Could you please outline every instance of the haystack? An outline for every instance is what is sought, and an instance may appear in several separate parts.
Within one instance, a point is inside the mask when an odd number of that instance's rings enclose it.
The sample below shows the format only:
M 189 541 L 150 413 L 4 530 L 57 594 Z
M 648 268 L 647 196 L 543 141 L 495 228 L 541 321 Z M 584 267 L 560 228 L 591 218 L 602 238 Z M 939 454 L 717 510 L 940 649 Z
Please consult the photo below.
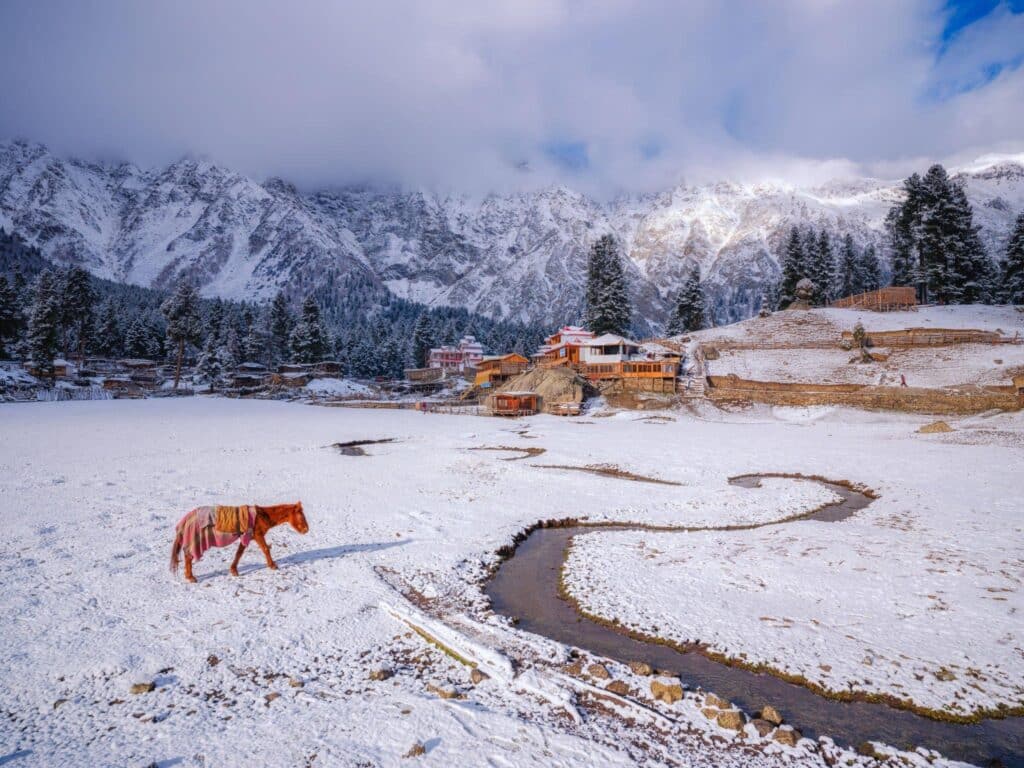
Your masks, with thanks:
M 918 433 L 928 434 L 937 433 L 946 433 L 954 431 L 952 427 L 945 422 L 940 420 L 923 426 L 918 429 Z
M 549 369 L 535 368 L 510 379 L 496 391 L 511 392 L 521 391 L 537 393 L 540 397 L 542 410 L 549 411 L 559 405 L 569 403 L 582 403 L 588 394 L 589 383 L 572 369 L 563 367 Z

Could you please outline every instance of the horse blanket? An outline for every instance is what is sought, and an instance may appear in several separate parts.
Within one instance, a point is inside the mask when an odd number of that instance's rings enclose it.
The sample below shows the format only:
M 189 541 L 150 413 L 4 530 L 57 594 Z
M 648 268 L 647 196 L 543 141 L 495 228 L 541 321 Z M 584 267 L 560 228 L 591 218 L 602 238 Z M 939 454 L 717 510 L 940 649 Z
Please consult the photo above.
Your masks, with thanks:
M 218 514 L 219 510 L 232 508 L 204 506 L 192 510 L 183 516 L 176 527 L 176 534 L 181 537 L 183 552 L 194 561 L 198 561 L 209 548 L 228 546 L 240 540 L 243 545 L 247 545 L 251 542 L 257 514 L 256 506 L 243 506 L 237 508 L 237 516 L 234 521 L 234 530 L 217 530 L 226 524 L 225 512 Z M 221 520 L 221 526 L 218 526 L 218 516 Z

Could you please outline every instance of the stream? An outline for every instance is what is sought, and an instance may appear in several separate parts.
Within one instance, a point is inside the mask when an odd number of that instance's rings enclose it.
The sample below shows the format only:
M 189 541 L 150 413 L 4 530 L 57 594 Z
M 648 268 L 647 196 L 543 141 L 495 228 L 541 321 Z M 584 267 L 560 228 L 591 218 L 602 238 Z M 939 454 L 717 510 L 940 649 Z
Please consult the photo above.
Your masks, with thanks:
M 517 547 L 513 556 L 503 562 L 485 590 L 496 613 L 517 620 L 517 628 L 621 662 L 645 661 L 654 668 L 675 674 L 690 688 L 700 687 L 734 702 L 748 713 L 756 713 L 767 703 L 775 707 L 806 737 L 829 736 L 839 744 L 854 747 L 868 741 L 877 741 L 907 750 L 920 746 L 938 751 L 948 758 L 984 765 L 989 764 L 1024 768 L 1024 718 L 989 719 L 973 725 L 948 724 L 879 703 L 834 701 L 768 674 L 753 672 L 714 661 L 698 652 L 681 652 L 659 644 L 644 642 L 580 616 L 571 604 L 558 595 L 558 578 L 571 537 L 579 535 L 600 535 L 601 531 L 638 529 L 638 526 L 596 527 L 583 525 L 573 527 L 536 529 Z M 869 496 L 838 484 L 817 480 L 841 497 L 841 501 L 825 506 L 804 519 L 825 522 L 842 521 L 872 503 Z M 744 487 L 756 487 L 764 475 L 745 475 L 729 481 Z

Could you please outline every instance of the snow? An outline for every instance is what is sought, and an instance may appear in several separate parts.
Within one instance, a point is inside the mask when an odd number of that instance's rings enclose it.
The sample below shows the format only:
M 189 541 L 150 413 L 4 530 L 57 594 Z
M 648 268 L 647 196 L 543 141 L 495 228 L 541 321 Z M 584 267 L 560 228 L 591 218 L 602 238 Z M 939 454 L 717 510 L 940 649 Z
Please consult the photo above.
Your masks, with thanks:
M 653 569 L 652 596 L 696 572 L 707 578 L 704 608 L 684 588 L 663 603 L 665 626 L 708 639 L 725 623 L 741 627 L 752 656 L 767 639 L 791 640 L 787 659 L 802 669 L 826 657 L 838 682 L 857 665 L 844 656 L 870 641 L 875 684 L 901 683 L 925 701 L 946 700 L 969 664 L 988 676 L 965 702 L 1007 698 L 1020 680 L 1022 662 L 1007 650 L 1021 643 L 1008 616 L 1021 605 L 1014 574 L 1020 570 L 1020 416 L 955 421 L 956 433 L 926 436 L 914 432 L 925 420 L 833 410 L 787 421 L 761 410 L 725 421 L 670 412 L 657 424 L 628 412 L 591 420 L 538 416 L 516 421 L 383 410 L 324 408 L 276 401 L 177 398 L 10 406 L 0 411 L 0 520 L 6 540 L 0 558 L 5 624 L 0 653 L 0 755 L 22 753 L 17 765 L 264 764 L 397 764 L 415 742 L 427 746 L 424 765 L 610 766 L 674 761 L 715 765 L 824 764 L 819 752 L 733 746 L 735 739 L 702 716 L 691 695 L 672 706 L 619 699 L 614 708 L 638 724 L 627 729 L 618 715 L 581 711 L 586 685 L 561 673 L 565 647 L 522 632 L 487 612 L 479 584 L 498 549 L 538 519 L 571 517 L 695 527 L 778 521 L 820 506 L 832 494 L 812 482 L 772 478 L 755 490 L 728 485 L 728 476 L 757 471 L 798 472 L 855 480 L 878 489 L 883 498 L 856 518 L 839 524 L 793 523 L 748 532 L 643 534 L 652 547 L 687 558 L 673 565 L 661 554 L 647 564 L 628 558 L 593 588 L 601 610 L 619 610 L 612 589 L 629 589 L 642 568 Z M 238 580 L 226 575 L 231 551 L 211 552 L 197 566 L 198 586 L 166 573 L 173 525 L 184 512 L 203 503 L 273 503 L 301 499 L 312 529 L 306 537 L 281 527 L 268 536 L 281 570 L 269 571 L 257 550 L 246 552 Z M 914 670 L 944 664 L 958 675 L 954 684 L 907 681 L 892 663 L 895 652 L 906 653 Z M 493 679 L 471 688 L 466 667 L 422 640 L 414 625 L 487 671 Z M 681 485 L 649 484 L 557 467 L 608 465 Z M 803 622 L 823 621 L 822 633 L 854 635 L 826 654 Z M 336 441 L 386 439 L 395 442 L 366 446 L 366 457 L 342 456 L 329 446 Z M 632 553 L 622 533 L 587 535 L 572 553 L 586 553 L 591 541 Z M 539 447 L 547 453 L 524 462 L 498 451 L 469 450 L 489 446 Z M 770 589 L 769 606 L 743 598 L 762 577 Z M 465 699 L 442 700 L 427 685 L 455 685 Z M 857 611 L 845 616 L 825 599 L 838 593 Z M 757 619 L 770 613 L 795 621 L 788 631 Z M 394 678 L 374 683 L 367 676 L 382 665 L 395 668 Z M 884 620 L 907 629 L 907 643 L 876 624 Z M 131 684 L 154 680 L 153 693 L 131 695 Z M 574 569 L 580 578 L 597 579 L 600 569 Z M 866 765 L 866 760 L 848 751 L 849 765 Z M 636 596 L 637 621 L 649 600 Z M 871 601 L 882 605 L 874 622 Z
M 871 352 L 887 356 L 887 360 L 869 363 L 861 363 L 857 352 L 838 349 L 817 349 L 721 350 L 719 359 L 707 363 L 708 371 L 714 375 L 734 374 L 742 378 L 764 381 L 900 385 L 900 375 L 905 375 L 908 386 L 943 387 L 971 384 L 984 385 L 1010 385 L 1014 376 L 1024 371 L 1024 345 L 967 344 L 950 347 L 895 349 L 872 347 Z
M 318 396 L 343 397 L 370 397 L 375 393 L 369 386 L 349 379 L 327 378 L 318 378 L 309 382 L 306 386 L 306 390 Z
M 676 642 L 702 641 L 716 651 L 802 676 L 831 690 L 890 694 L 925 707 L 964 714 L 1005 705 L 1024 706 L 1024 658 L 1020 655 L 1022 595 L 1020 573 L 1024 533 L 1018 513 L 1024 504 L 1022 415 L 1001 415 L 987 426 L 1016 434 L 1016 447 L 967 446 L 912 435 L 903 419 L 852 430 L 837 419 L 850 413 L 835 409 L 814 414 L 820 422 L 801 421 L 824 441 L 807 436 L 803 452 L 787 440 L 779 449 L 798 464 L 866 483 L 881 495 L 868 509 L 841 523 L 801 522 L 743 532 L 686 534 L 641 532 L 598 533 L 576 538 L 566 565 L 568 591 L 591 613 Z
M 858 321 L 870 332 L 912 328 L 971 329 L 1000 332 L 1005 338 L 1024 338 L 1024 314 L 1012 307 L 971 305 L 956 307 L 923 307 L 915 311 L 883 313 L 834 308 L 778 312 L 766 318 L 754 318 L 740 323 L 690 334 L 690 348 L 699 342 L 708 345 L 725 342 L 719 350 L 719 359 L 707 361 L 707 373 L 764 381 L 898 385 L 903 374 L 909 386 L 944 387 L 963 385 L 1008 385 L 1024 368 L 1024 344 L 967 344 L 922 348 L 896 348 L 872 347 L 870 351 L 889 358 L 870 363 L 859 363 L 857 352 L 839 348 L 843 332 L 851 332 Z M 729 349 L 731 342 L 761 348 Z
M 366 187 L 298 194 L 284 183 L 262 184 L 213 163 L 184 159 L 163 168 L 108 167 L 60 159 L 38 144 L 0 141 L 0 223 L 19 232 L 57 261 L 72 252 L 96 275 L 147 285 L 165 285 L 170 273 L 203 274 L 202 294 L 241 299 L 268 298 L 289 281 L 316 284 L 329 268 L 364 273 L 400 296 L 432 305 L 450 304 L 504 319 L 559 321 L 578 313 L 586 255 L 594 236 L 609 231 L 620 236 L 641 314 L 650 322 L 661 323 L 693 260 L 699 263 L 707 291 L 735 317 L 752 313 L 765 281 L 773 276 L 780 240 L 791 224 L 807 224 L 854 236 L 857 245 L 880 244 L 885 214 L 900 194 L 901 180 L 854 178 L 813 186 L 783 182 L 748 183 L 726 182 L 676 187 L 654 194 L 601 202 L 560 186 L 484 196 Z M 964 178 L 987 249 L 998 257 L 1024 199 L 1020 155 L 1006 155 L 950 171 Z

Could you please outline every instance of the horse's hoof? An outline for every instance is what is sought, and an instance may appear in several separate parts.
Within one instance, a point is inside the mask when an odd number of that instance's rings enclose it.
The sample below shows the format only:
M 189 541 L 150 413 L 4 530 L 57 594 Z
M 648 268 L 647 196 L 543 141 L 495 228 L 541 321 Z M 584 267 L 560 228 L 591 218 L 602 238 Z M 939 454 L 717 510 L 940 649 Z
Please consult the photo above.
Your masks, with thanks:
M 232 569 L 228 572 L 234 577 L 238 577 L 239 574 L 237 570 Z
M 273 564 L 268 567 L 272 570 L 278 570 L 278 566 L 275 564 Z
M 197 579 L 193 577 L 185 579 L 190 583 L 197 583 Z

